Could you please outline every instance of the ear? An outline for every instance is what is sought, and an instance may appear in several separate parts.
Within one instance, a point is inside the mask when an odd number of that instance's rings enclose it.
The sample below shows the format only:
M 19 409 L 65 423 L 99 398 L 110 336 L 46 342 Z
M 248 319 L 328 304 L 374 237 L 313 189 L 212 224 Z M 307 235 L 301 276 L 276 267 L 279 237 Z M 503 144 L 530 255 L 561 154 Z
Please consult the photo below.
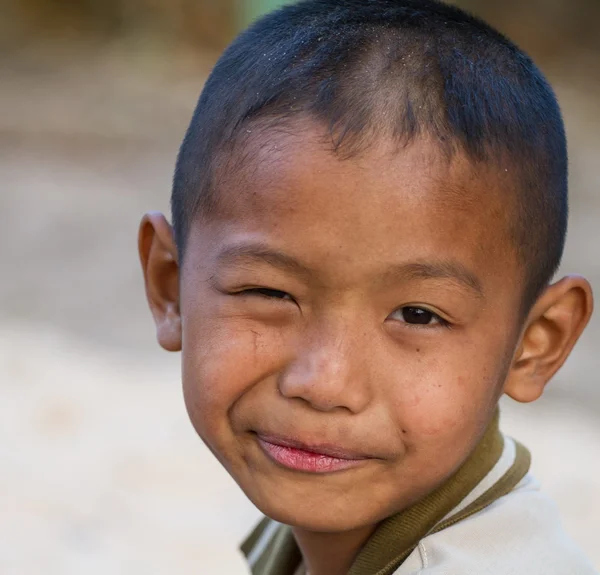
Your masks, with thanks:
M 159 213 L 149 213 L 143 217 L 140 226 L 138 240 L 139 253 L 144 277 L 147 299 L 156 324 L 158 342 L 166 351 L 180 351 L 182 345 L 181 322 L 179 307 L 179 270 L 177 253 L 172 228 L 163 215 Z
M 548 287 L 534 305 L 528 316 L 520 343 L 505 385 L 504 392 L 516 401 L 529 402 L 536 400 L 541 396 L 547 383 L 563 364 L 589 321 L 593 308 L 593 297 L 591 287 L 588 281 L 578 276 L 569 276 Z

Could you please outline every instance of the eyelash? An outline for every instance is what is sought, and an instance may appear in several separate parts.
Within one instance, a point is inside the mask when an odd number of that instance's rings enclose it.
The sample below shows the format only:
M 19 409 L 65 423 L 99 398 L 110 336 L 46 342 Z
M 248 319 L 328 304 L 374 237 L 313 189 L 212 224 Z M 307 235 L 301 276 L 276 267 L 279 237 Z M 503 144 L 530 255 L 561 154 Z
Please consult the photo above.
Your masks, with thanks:
M 447 328 L 451 328 L 452 324 L 434 312 L 424 307 L 414 305 L 410 306 L 404 306 L 394 311 L 392 315 L 395 313 L 402 312 L 406 310 L 421 311 L 431 315 L 435 322 L 426 324 L 412 323 L 405 321 L 400 322 L 414 329 L 430 328 L 437 326 Z M 282 301 L 294 301 L 292 296 L 281 290 L 266 288 L 250 288 L 239 292 L 235 292 L 234 295 L 255 295 L 267 299 Z
M 269 299 L 285 301 L 293 301 L 293 297 L 283 291 L 269 288 L 251 288 L 237 292 L 232 295 L 257 295 L 262 298 Z

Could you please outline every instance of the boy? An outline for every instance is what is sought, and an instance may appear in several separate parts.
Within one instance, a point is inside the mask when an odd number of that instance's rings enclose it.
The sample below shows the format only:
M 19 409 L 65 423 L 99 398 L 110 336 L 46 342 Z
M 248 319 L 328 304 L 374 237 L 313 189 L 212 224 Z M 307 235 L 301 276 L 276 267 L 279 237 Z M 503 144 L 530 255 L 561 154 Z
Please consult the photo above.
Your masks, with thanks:
M 142 222 L 139 243 L 149 302 L 156 321 L 159 342 L 166 350 L 181 351 L 185 406 L 196 431 L 252 501 L 267 517 L 242 546 L 254 573 L 277 575 L 399 574 L 458 575 L 588 575 L 594 571 L 561 530 L 556 513 L 528 473 L 529 456 L 525 448 L 499 433 L 497 403 L 503 393 L 520 402 L 535 401 L 569 354 L 593 311 L 591 287 L 581 276 L 550 283 L 563 251 L 567 216 L 567 153 L 562 119 L 553 92 L 530 59 L 496 31 L 459 10 L 431 0 L 304 0 L 267 16 L 241 35 L 227 50 L 208 79 L 179 154 L 172 196 L 173 230 L 161 214 L 148 214 Z

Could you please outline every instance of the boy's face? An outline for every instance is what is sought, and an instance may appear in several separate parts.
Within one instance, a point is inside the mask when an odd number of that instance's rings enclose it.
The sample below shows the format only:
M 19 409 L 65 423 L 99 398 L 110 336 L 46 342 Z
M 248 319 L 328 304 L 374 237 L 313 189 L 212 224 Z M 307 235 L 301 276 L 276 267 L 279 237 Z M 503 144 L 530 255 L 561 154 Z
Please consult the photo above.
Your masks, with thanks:
M 323 146 L 318 130 L 298 136 L 275 134 L 251 144 L 245 166 L 221 183 L 219 214 L 197 221 L 189 236 L 180 282 L 183 347 L 183 382 L 188 412 L 198 433 L 251 499 L 266 514 L 282 522 L 314 530 L 341 531 L 370 525 L 404 508 L 436 487 L 459 467 L 477 443 L 494 413 L 519 337 L 522 276 L 507 234 L 509 184 L 488 168 L 475 168 L 459 155 L 449 164 L 433 145 L 422 140 L 399 152 L 382 145 L 355 158 L 340 160 Z

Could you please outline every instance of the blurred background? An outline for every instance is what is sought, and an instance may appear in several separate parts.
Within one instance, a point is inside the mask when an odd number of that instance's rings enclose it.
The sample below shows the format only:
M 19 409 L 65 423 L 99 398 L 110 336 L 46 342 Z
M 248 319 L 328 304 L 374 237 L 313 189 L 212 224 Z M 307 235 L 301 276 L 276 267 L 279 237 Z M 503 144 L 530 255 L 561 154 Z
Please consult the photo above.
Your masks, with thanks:
M 224 46 L 252 19 L 280 2 L 241 0 L 0 0 L 0 574 L 236 574 L 247 573 L 235 547 L 258 515 L 194 435 L 180 393 L 178 357 L 159 351 L 145 301 L 136 251 L 137 224 L 145 210 L 168 210 L 171 175 L 177 149 L 206 76 Z M 571 146 L 571 225 L 563 271 L 586 274 L 600 294 L 600 172 L 600 2 L 596 0 L 464 0 L 458 3 L 494 23 L 534 56 L 555 87 L 563 108 Z M 571 359 L 540 402 L 530 406 L 504 405 L 504 428 L 533 449 L 534 470 L 561 509 L 567 529 L 600 569 L 600 346 L 600 317 L 598 313 Z

